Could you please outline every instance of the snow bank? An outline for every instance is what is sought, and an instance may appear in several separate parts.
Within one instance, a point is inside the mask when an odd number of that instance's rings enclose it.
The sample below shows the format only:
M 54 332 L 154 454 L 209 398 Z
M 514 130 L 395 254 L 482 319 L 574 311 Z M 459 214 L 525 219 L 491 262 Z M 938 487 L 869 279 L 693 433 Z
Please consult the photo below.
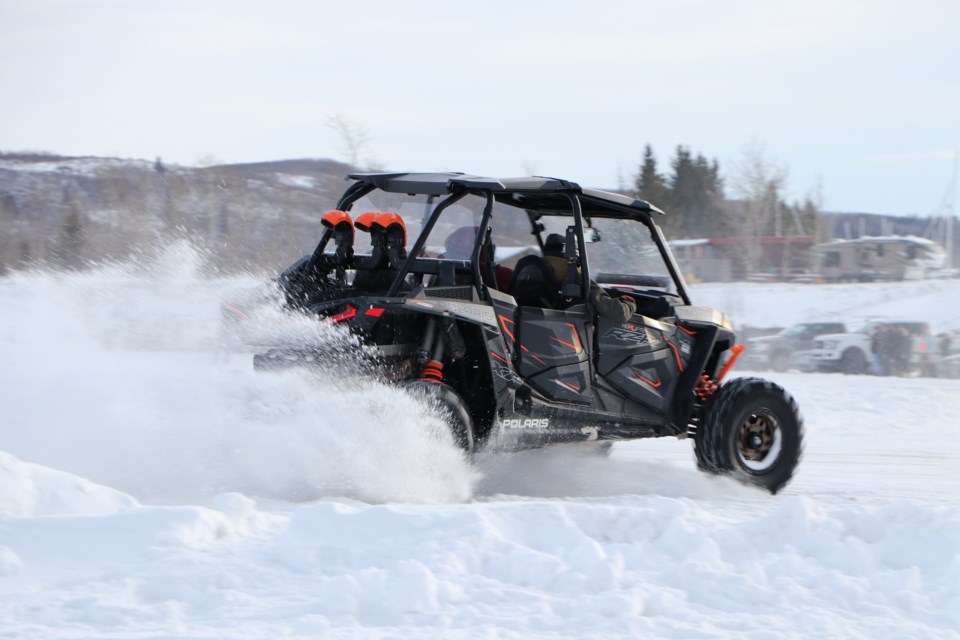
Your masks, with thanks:
M 85 627 L 129 635 L 152 634 L 200 637 L 415 637 L 581 638 L 638 637 L 807 637 L 854 638 L 957 637 L 960 516 L 957 508 L 894 503 L 885 506 L 820 504 L 804 496 L 725 501 L 622 495 L 614 500 L 501 500 L 458 505 L 373 505 L 335 500 L 300 506 L 288 514 L 261 513 L 249 502 L 233 513 L 195 507 L 144 507 L 134 512 L 96 518 L 7 521 L 1 558 L 16 555 L 15 567 L 0 584 L 0 617 L 14 633 L 28 630 L 47 638 L 69 637 Z M 47 592 L 28 588 L 39 581 L 49 587 Z
M 21 516 L 38 516 L 76 514 L 96 515 L 113 513 L 134 507 L 138 504 L 133 498 L 108 487 L 102 486 L 70 474 L 40 465 L 23 462 L 0 450 L 0 515 Z

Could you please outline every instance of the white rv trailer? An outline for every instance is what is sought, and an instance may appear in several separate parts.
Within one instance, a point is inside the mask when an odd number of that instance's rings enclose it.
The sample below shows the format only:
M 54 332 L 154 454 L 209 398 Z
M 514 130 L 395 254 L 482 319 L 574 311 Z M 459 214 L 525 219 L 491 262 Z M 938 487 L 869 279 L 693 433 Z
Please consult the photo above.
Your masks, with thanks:
M 862 281 L 920 279 L 939 276 L 946 270 L 946 253 L 942 246 L 931 240 L 910 235 L 866 237 L 849 240 L 837 240 L 812 246 L 817 272 L 827 281 Z

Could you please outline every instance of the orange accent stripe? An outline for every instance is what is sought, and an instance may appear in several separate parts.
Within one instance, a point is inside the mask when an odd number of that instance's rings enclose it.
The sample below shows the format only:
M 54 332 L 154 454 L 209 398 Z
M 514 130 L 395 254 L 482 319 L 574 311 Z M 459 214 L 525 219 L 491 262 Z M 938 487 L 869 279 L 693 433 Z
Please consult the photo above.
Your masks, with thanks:
M 582 345 L 579 339 L 578 333 L 575 325 L 569 323 L 566 325 L 571 328 L 576 346 L 575 348 L 579 354 L 582 349 Z
M 667 343 L 672 348 L 680 371 L 682 372 L 684 371 L 684 367 L 680 357 L 678 349 L 673 343 L 668 340 Z
M 512 341 L 516 342 L 516 339 L 512 332 L 507 328 L 506 323 L 515 324 L 512 320 L 510 320 L 501 314 L 499 314 L 498 317 L 501 323 L 502 328 L 505 333 L 510 337 Z
M 572 349 L 579 354 L 582 350 L 582 345 L 580 341 L 576 327 L 572 323 L 567 323 L 567 326 L 571 328 L 573 337 L 574 343 L 570 343 L 551 336 L 551 339 L 559 343 Z
M 545 362 L 537 356 L 533 354 L 530 356 L 539 362 L 544 365 L 546 365 L 546 362 Z
M 698 332 L 687 329 L 683 326 L 677 325 L 677 327 L 689 335 L 694 335 Z
M 659 388 L 662 384 L 662 380 L 660 379 L 654 381 L 650 380 L 645 377 L 639 372 L 635 370 L 632 370 L 635 377 L 649 384 L 655 388 Z
M 504 363 L 509 364 L 508 360 L 501 356 L 497 353 L 491 351 L 490 354 L 492 357 Z

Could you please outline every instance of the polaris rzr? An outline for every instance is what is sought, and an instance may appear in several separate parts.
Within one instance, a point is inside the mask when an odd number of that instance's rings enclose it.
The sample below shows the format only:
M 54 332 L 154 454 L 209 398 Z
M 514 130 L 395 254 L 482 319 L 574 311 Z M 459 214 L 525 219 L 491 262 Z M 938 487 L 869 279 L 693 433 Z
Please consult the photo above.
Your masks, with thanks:
M 445 409 L 456 442 L 468 452 L 479 448 L 518 449 L 568 442 L 600 442 L 667 436 L 692 439 L 698 466 L 704 471 L 732 476 L 775 493 L 789 482 L 801 455 L 803 428 L 797 405 L 784 388 L 760 378 L 723 379 L 741 351 L 727 318 L 717 310 L 693 305 L 683 278 L 655 219 L 664 212 L 645 201 L 544 177 L 499 179 L 452 173 L 365 173 L 348 176 L 352 181 L 334 209 L 322 216 L 323 235 L 312 254 L 303 257 L 277 278 L 288 307 L 349 329 L 360 349 L 371 355 L 379 376 L 429 397 Z M 324 349 L 286 347 L 256 354 L 255 365 L 262 369 L 325 361 Z M 598 315 L 598 296 L 631 298 L 635 313 L 625 320 Z M 552 265 L 546 254 L 553 240 Z

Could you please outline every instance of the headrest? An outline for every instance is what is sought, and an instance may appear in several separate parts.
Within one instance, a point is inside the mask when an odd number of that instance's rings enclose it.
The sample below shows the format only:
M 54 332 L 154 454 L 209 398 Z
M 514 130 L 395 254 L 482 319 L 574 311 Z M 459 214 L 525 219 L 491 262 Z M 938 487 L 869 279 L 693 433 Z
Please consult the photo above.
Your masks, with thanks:
M 349 231 L 349 244 L 352 246 L 354 238 L 354 227 L 350 216 L 346 212 L 339 210 L 332 210 L 325 213 L 321 219 L 323 226 L 332 230 Z M 343 240 L 343 236 L 334 236 L 338 246 Z
M 346 224 L 352 227 L 353 225 L 351 218 L 348 213 L 340 210 L 331 210 L 324 214 L 321 219 L 323 226 L 332 229 L 341 224 Z
M 374 221 L 380 214 L 376 212 L 365 212 L 358 217 L 354 222 L 354 226 L 365 232 L 370 232 Z
M 406 246 L 406 229 L 404 221 L 398 214 L 391 212 L 385 212 L 378 215 L 373 221 L 373 226 L 380 228 L 387 234 L 394 233 L 399 233 L 401 237 L 403 246 Z

